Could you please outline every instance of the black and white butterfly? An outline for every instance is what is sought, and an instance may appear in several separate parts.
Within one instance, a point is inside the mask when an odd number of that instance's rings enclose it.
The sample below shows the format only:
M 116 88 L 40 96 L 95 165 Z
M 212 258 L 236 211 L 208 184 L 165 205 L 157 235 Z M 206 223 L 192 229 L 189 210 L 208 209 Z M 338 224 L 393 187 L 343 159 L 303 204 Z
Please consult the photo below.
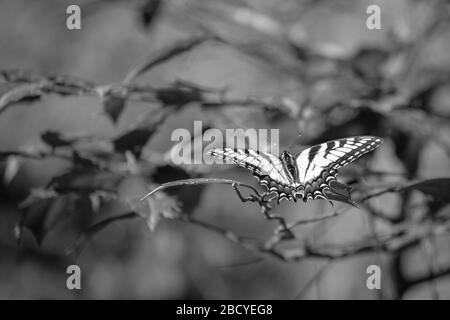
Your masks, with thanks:
M 240 166 L 250 169 L 261 185 L 265 186 L 270 192 L 276 193 L 278 203 L 283 199 L 296 201 L 298 197 L 305 202 L 311 199 L 329 199 L 326 193 L 343 187 L 349 195 L 350 188 L 337 182 L 337 169 L 342 167 L 380 146 L 383 141 L 381 138 L 369 136 L 357 136 L 330 141 L 310 147 L 297 154 L 293 155 L 286 151 L 282 153 L 281 157 L 277 157 L 269 153 L 247 149 L 216 148 L 208 151 L 210 156 L 232 162 Z

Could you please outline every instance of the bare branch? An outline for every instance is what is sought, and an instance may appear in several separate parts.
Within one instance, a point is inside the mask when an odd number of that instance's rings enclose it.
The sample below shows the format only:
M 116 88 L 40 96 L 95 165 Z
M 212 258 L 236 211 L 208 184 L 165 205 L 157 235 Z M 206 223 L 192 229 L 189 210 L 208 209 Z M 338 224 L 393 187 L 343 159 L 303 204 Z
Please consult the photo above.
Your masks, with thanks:
M 292 223 L 288 224 L 288 228 L 291 229 L 301 225 L 313 223 L 321 221 L 330 219 L 331 218 L 336 217 L 341 213 L 339 212 L 335 211 L 331 214 L 315 218 L 305 219 L 299 220 Z
M 234 180 L 227 179 L 205 178 L 197 178 L 195 179 L 187 179 L 174 181 L 162 184 L 141 198 L 140 200 L 143 200 L 149 196 L 155 193 L 168 188 L 184 185 L 190 185 L 211 184 L 225 184 L 236 185 L 244 187 L 250 189 L 258 195 L 258 191 L 253 187 Z

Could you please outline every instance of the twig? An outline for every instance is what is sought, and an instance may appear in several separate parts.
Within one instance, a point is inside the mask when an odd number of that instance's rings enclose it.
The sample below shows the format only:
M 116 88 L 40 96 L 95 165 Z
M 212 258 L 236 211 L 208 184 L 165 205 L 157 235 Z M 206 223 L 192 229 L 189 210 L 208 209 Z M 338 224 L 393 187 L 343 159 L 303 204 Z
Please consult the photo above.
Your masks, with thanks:
M 149 70 L 155 66 L 188 51 L 201 44 L 208 38 L 203 36 L 180 41 L 172 46 L 164 49 L 157 53 L 148 57 L 140 64 L 131 69 L 126 76 L 123 82 L 126 85 L 130 84 L 136 77 Z
M 291 229 L 301 225 L 313 223 L 321 221 L 331 219 L 329 218 L 337 217 L 340 213 L 341 212 L 334 211 L 333 213 L 328 215 L 315 218 L 305 219 L 299 220 L 292 223 L 288 224 L 288 228 Z
M 149 196 L 155 193 L 168 188 L 184 185 L 190 185 L 211 184 L 223 184 L 238 185 L 250 189 L 257 194 L 259 194 L 257 190 L 253 187 L 234 180 L 227 179 L 205 178 L 197 178 L 195 179 L 187 179 L 174 181 L 162 184 L 141 198 L 140 200 L 143 200 Z
M 97 223 L 80 233 L 75 243 L 70 246 L 65 250 L 66 254 L 78 256 L 84 246 L 85 242 L 91 238 L 95 234 L 99 232 L 114 222 L 131 219 L 138 217 L 140 216 L 134 212 L 129 212 L 124 214 L 123 214 L 112 217 L 107 218 Z

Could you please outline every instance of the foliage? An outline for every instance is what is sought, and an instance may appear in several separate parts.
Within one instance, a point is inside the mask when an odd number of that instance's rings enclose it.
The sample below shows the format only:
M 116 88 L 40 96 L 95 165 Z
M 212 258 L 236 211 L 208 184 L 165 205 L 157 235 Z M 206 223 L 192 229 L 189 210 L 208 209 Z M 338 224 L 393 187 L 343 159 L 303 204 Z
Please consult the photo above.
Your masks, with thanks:
M 252 251 L 287 262 L 316 258 L 335 260 L 366 253 L 386 252 L 393 257 L 392 268 L 397 277 L 395 281 L 395 298 L 400 298 L 414 285 L 450 274 L 450 264 L 411 279 L 402 273 L 402 259 L 410 248 L 419 248 L 424 242 L 450 233 L 449 196 L 450 176 L 437 179 L 420 175 L 420 165 L 429 145 L 435 145 L 450 157 L 449 114 L 434 107 L 432 99 L 435 93 L 449 85 L 448 69 L 434 70 L 420 83 L 411 81 L 412 76 L 423 71 L 414 69 L 418 51 L 431 36 L 448 26 L 449 16 L 440 17 L 440 2 L 435 5 L 436 16 L 420 34 L 410 39 L 394 38 L 385 48 L 361 47 L 343 56 L 335 56 L 332 52 L 294 41 L 282 32 L 282 26 L 273 18 L 266 29 L 256 22 L 263 15 L 249 9 L 248 23 L 238 27 L 252 34 L 251 41 L 237 39 L 211 25 L 208 19 L 190 21 L 200 33 L 176 42 L 149 56 L 130 70 L 121 81 L 113 84 L 102 84 L 72 77 L 21 70 L 1 70 L 1 87 L 6 89 L 0 97 L 0 116 L 45 97 L 54 96 L 81 98 L 87 96 L 96 98 L 103 107 L 104 115 L 117 127 L 124 112 L 133 101 L 158 105 L 157 110 L 150 110 L 131 127 L 108 138 L 87 134 L 70 136 L 66 133 L 48 130 L 41 134 L 39 146 L 0 150 L 0 160 L 4 165 L 4 190 L 8 189 L 24 162 L 58 159 L 67 163 L 67 170 L 37 188 L 29 187 L 28 196 L 13 200 L 22 213 L 15 232 L 20 242 L 26 229 L 31 232 L 39 245 L 45 246 L 45 237 L 56 228 L 68 228 L 77 235 L 65 251 L 78 256 L 87 242 L 111 224 L 134 218 L 142 218 L 153 232 L 161 220 L 167 219 L 179 221 L 209 230 Z M 281 127 L 294 122 L 298 127 L 288 132 L 295 148 L 299 147 L 297 135 L 300 130 L 303 144 L 310 145 L 332 139 L 356 135 L 382 136 L 386 142 L 381 151 L 370 154 L 345 172 L 343 179 L 353 187 L 353 194 L 360 211 L 389 226 L 382 231 L 375 227 L 372 233 L 353 243 L 338 245 L 313 243 L 299 235 L 296 229 L 303 225 L 318 225 L 320 221 L 341 218 L 350 206 L 311 218 L 290 221 L 276 212 L 278 208 L 269 195 L 242 181 L 215 178 L 218 168 L 211 166 L 178 166 L 170 162 L 169 151 L 162 152 L 152 149 L 151 142 L 170 118 L 194 106 L 200 108 L 211 127 L 225 128 L 228 123 L 252 127 L 260 124 L 244 113 L 258 114 L 269 127 Z M 139 84 L 139 78 L 153 72 L 154 68 L 205 46 L 218 46 L 235 50 L 244 56 L 296 83 L 303 91 L 302 99 L 263 97 L 229 97 L 227 88 L 212 88 L 189 81 L 179 79 L 160 87 Z M 196 217 L 196 208 L 204 201 L 208 201 L 204 194 L 210 183 L 223 184 L 223 193 L 233 189 L 244 206 L 256 206 L 263 219 L 276 223 L 271 236 L 263 241 L 251 240 L 232 231 Z M 156 189 L 142 201 L 137 198 L 131 199 L 118 192 L 118 186 L 129 177 L 141 178 L 148 191 Z M 245 10 L 236 1 L 229 4 L 212 1 L 208 4 L 193 3 L 208 17 L 208 12 L 216 10 L 227 24 L 239 24 L 225 14 Z M 142 8 L 141 17 L 144 27 L 154 27 L 156 16 L 165 10 L 161 1 L 148 1 Z M 401 204 L 394 214 L 387 214 L 379 202 L 388 193 L 396 194 Z M 400 164 L 401 170 L 380 170 L 374 158 L 386 157 Z M 99 211 L 113 204 L 121 206 L 123 213 L 99 219 Z M 317 94 L 319 88 L 326 88 L 327 102 L 320 101 Z M 237 107 L 245 112 L 227 113 Z M 343 87 L 347 94 L 337 94 Z

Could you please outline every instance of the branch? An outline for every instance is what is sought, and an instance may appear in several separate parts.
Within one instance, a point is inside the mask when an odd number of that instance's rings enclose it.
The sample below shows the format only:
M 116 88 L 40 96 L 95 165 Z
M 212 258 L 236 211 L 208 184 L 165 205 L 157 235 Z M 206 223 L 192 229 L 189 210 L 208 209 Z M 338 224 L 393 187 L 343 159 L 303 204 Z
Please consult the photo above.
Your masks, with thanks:
M 77 239 L 76 239 L 75 243 L 70 246 L 65 250 L 66 254 L 78 256 L 84 247 L 86 241 L 92 238 L 96 234 L 101 231 L 114 222 L 131 219 L 139 217 L 139 214 L 134 212 L 129 212 L 124 214 L 123 214 L 112 217 L 107 218 L 93 225 L 79 234 Z
M 197 178 L 193 179 L 188 179 L 172 181 L 161 185 L 145 195 L 139 200 L 143 200 L 148 197 L 157 192 L 161 191 L 165 189 L 183 185 L 190 185 L 211 184 L 225 184 L 236 185 L 244 187 L 250 189 L 257 194 L 259 194 L 257 190 L 253 186 L 247 185 L 237 181 L 228 179 L 204 178 Z
M 288 224 L 288 228 L 291 229 L 301 225 L 313 223 L 321 221 L 330 219 L 331 218 L 336 217 L 341 213 L 339 212 L 335 211 L 331 214 L 316 218 L 304 219 L 296 221 L 292 223 Z
M 196 37 L 178 42 L 171 46 L 162 50 L 159 52 L 148 57 L 140 64 L 131 69 L 126 76 L 123 82 L 126 85 L 130 84 L 136 77 L 156 66 L 181 54 L 191 50 L 204 42 L 208 38 L 204 36 Z

